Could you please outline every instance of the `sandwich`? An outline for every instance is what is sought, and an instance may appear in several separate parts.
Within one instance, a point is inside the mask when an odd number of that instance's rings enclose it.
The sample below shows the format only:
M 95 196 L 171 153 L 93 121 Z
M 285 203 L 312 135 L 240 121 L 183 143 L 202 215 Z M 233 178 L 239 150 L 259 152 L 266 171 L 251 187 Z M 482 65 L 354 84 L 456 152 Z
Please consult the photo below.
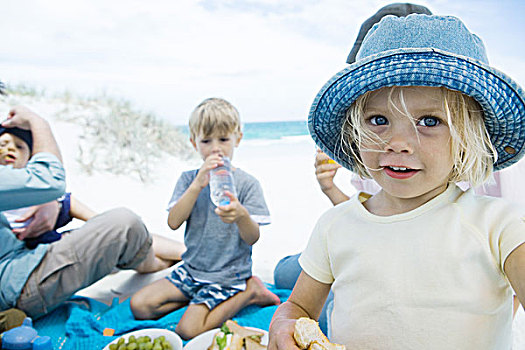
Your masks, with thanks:
M 317 322 L 309 318 L 303 317 L 297 320 L 295 324 L 294 337 L 296 343 L 300 349 L 317 350 L 346 350 L 346 346 L 342 345 L 331 343 L 321 330 Z
M 264 334 L 264 333 L 258 330 L 251 329 L 240 326 L 235 321 L 227 320 L 222 326 L 219 332 L 217 332 L 213 338 L 212 343 L 208 348 L 208 350 L 256 350 L 265 349 L 268 347 L 261 344 L 261 340 Z

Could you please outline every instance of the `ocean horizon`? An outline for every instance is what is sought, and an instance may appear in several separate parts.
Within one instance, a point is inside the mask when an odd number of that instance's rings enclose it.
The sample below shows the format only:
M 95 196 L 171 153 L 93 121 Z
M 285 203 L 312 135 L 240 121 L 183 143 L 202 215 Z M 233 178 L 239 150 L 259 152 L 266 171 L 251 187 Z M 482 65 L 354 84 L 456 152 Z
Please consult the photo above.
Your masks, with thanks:
M 300 121 L 281 121 L 259 122 L 248 122 L 242 124 L 243 138 L 245 140 L 278 140 L 286 138 L 294 137 L 309 136 L 308 126 L 306 120 L 302 120 Z M 178 126 L 179 130 L 189 136 L 189 130 L 188 126 Z

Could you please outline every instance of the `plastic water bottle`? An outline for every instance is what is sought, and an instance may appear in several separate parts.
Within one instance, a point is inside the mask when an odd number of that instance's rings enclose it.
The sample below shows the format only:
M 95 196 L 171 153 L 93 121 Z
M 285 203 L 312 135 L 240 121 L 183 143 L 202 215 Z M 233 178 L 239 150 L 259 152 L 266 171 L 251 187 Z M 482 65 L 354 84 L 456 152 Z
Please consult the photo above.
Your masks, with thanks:
M 210 173 L 210 180 L 209 184 L 210 188 L 210 196 L 213 203 L 217 206 L 222 206 L 230 204 L 230 198 L 225 195 L 225 191 L 229 191 L 231 193 L 236 196 L 236 194 L 233 176 L 230 159 L 227 157 L 223 157 L 223 165 L 211 170 Z

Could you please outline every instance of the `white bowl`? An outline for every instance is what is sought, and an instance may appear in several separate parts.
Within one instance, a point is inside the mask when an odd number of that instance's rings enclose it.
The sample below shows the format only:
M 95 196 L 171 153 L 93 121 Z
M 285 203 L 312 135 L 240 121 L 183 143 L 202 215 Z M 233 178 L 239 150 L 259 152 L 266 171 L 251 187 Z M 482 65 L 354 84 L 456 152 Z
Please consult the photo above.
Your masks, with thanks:
M 182 343 L 182 339 L 175 333 L 171 331 L 164 329 L 150 328 L 140 330 L 131 332 L 120 336 L 111 342 L 106 345 L 103 350 L 109 350 L 109 345 L 117 343 L 120 338 L 124 338 L 127 342 L 128 338 L 133 335 L 137 338 L 143 336 L 149 336 L 152 340 L 152 341 L 156 338 L 160 336 L 164 336 L 166 340 L 171 344 L 174 350 L 182 350 L 183 348 Z
M 220 329 L 216 328 L 203 333 L 197 336 L 190 341 L 184 346 L 184 350 L 204 350 L 208 348 L 212 343 L 213 339 L 215 335 Z M 263 336 L 261 340 L 261 344 L 266 345 L 268 344 L 269 337 L 268 336 L 268 332 L 264 330 L 256 328 L 250 327 L 245 327 L 245 328 L 257 331 L 263 333 Z

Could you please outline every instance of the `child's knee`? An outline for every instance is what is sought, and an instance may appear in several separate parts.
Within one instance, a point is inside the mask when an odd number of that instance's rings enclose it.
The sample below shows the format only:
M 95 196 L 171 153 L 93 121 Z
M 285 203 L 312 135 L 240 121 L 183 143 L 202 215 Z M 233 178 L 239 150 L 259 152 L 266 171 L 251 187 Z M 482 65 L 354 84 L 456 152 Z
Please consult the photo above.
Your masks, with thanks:
M 177 325 L 175 331 L 177 334 L 185 340 L 188 340 L 202 333 L 204 330 L 201 325 L 200 325 L 193 319 L 184 319 L 183 317 Z
M 152 310 L 153 306 L 150 303 L 150 299 L 143 293 L 139 291 L 132 296 L 130 300 L 130 307 L 133 314 L 135 318 L 139 320 L 150 319 L 152 318 Z

